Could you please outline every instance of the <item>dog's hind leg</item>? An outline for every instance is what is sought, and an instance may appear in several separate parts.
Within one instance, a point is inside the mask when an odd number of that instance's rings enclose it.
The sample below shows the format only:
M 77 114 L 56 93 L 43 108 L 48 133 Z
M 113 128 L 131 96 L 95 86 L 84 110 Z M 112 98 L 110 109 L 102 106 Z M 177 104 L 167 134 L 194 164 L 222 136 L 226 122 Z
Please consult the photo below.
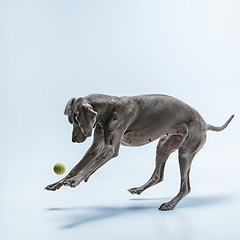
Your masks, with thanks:
M 206 138 L 205 134 L 202 133 L 202 132 L 194 130 L 195 129 L 190 130 L 189 134 L 185 137 L 179 148 L 179 159 L 180 171 L 181 179 L 180 190 L 178 194 L 170 201 L 161 205 L 158 210 L 166 211 L 167 210 L 171 210 L 177 205 L 179 201 L 187 195 L 191 190 L 189 178 L 190 170 L 192 162 L 193 159 L 197 152 L 201 149 L 205 142 Z
M 165 164 L 170 154 L 179 148 L 179 146 L 182 140 L 182 136 L 180 135 L 168 135 L 170 136 L 164 135 L 166 136 L 161 137 L 157 146 L 156 155 L 156 166 L 154 171 L 151 177 L 148 182 L 141 186 L 140 187 L 128 189 L 129 192 L 133 194 L 140 194 L 145 190 L 150 187 L 162 181 L 164 176 L 164 170 Z

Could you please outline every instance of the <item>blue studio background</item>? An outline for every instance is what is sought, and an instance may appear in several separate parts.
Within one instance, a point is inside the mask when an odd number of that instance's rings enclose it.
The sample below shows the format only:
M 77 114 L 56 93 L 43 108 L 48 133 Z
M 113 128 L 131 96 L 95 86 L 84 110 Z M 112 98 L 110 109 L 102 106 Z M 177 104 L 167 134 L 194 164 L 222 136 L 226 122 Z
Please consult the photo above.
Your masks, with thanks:
M 167 239 L 192 240 L 213 239 L 220 240 L 240 238 L 239 222 L 240 218 L 239 156 L 240 112 L 239 106 L 240 98 L 240 2 L 236 0 L 204 0 L 200 1 L 116 0 L 0 0 L 0 167 L 0 240 L 33 239 L 103 239 L 107 240 L 118 239 Z M 180 180 L 177 153 L 172 154 L 167 163 L 164 182 L 147 190 L 140 196 L 131 195 L 126 189 L 141 185 L 149 179 L 154 168 L 156 142 L 139 148 L 121 147 L 119 156 L 108 163 L 100 169 L 90 178 L 88 183 L 82 183 L 75 189 L 65 187 L 55 192 L 44 191 L 44 186 L 59 180 L 60 176 L 53 173 L 53 165 L 58 162 L 64 163 L 68 172 L 81 158 L 91 144 L 92 138 L 81 144 L 72 144 L 71 139 L 71 127 L 63 113 L 67 101 L 72 97 L 84 96 L 91 93 L 100 93 L 120 96 L 153 93 L 160 93 L 175 96 L 197 109 L 208 123 L 220 126 L 234 113 L 235 117 L 227 129 L 219 133 L 209 132 L 206 144 L 194 159 L 191 174 L 192 191 L 173 211 L 163 212 L 157 210 L 161 203 L 168 201 L 178 193 Z

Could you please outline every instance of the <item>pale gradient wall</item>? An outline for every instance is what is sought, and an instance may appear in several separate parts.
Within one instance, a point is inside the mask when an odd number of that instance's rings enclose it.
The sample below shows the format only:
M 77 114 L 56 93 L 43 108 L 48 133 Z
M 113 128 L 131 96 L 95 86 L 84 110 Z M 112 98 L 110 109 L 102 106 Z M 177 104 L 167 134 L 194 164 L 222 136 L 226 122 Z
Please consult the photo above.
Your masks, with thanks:
M 25 230 L 24 218 L 34 233 L 34 210 L 39 211 L 41 222 L 45 222 L 48 217 L 42 214 L 41 209 L 49 208 L 56 200 L 54 196 L 65 197 L 59 192 L 54 195 L 42 191 L 44 186 L 60 178 L 52 174 L 52 166 L 57 162 L 63 162 L 68 170 L 74 166 L 90 145 L 91 139 L 80 145 L 71 143 L 71 127 L 63 113 L 66 102 L 73 96 L 78 97 L 93 93 L 101 93 L 120 96 L 153 93 L 160 93 L 172 95 L 186 102 L 198 110 L 209 124 L 221 125 L 234 113 L 235 119 L 223 133 L 209 133 L 206 145 L 197 157 L 192 176 L 195 184 L 196 193 L 212 193 L 215 189 L 219 194 L 228 193 L 234 194 L 239 191 L 239 156 L 238 152 L 240 127 L 239 121 L 240 111 L 239 107 L 240 97 L 240 4 L 239 0 L 173 1 L 150 0 L 146 1 L 134 0 L 109 1 L 105 0 L 66 0 L 0 0 L 0 107 L 1 111 L 0 130 L 0 209 L 4 212 L 0 216 L 0 235 L 4 239 L 14 239 Z M 143 183 L 150 177 L 154 162 L 155 144 L 139 149 L 122 148 L 119 157 L 101 169 L 95 179 L 99 185 L 84 185 L 82 191 L 90 198 L 96 191 L 100 195 L 110 189 L 116 194 L 126 188 Z M 171 197 L 177 193 L 179 180 L 176 155 L 166 170 L 168 185 L 164 188 L 166 196 Z M 173 190 L 167 194 L 171 179 L 175 179 L 176 185 Z M 117 168 L 117 176 L 111 174 L 106 177 L 113 168 Z M 157 196 L 160 192 L 153 189 L 148 192 Z M 217 182 L 214 186 L 210 184 L 208 189 L 209 178 Z M 128 228 L 128 236 L 137 237 Z M 115 185 L 122 190 L 113 190 L 111 183 Z M 154 233 L 151 239 L 158 239 L 158 234 Z M 34 203 L 39 203 L 40 209 L 36 210 Z M 25 239 L 33 239 L 30 232 Z M 104 180 L 111 181 L 106 184 L 99 184 Z M 207 176 L 206 182 L 202 179 L 202 175 Z M 25 209 L 31 208 L 31 215 Z M 73 194 L 70 188 L 66 193 Z M 224 237 L 229 233 L 226 228 Z M 131 198 L 126 192 L 126 199 Z M 210 232 L 210 236 L 216 236 Z

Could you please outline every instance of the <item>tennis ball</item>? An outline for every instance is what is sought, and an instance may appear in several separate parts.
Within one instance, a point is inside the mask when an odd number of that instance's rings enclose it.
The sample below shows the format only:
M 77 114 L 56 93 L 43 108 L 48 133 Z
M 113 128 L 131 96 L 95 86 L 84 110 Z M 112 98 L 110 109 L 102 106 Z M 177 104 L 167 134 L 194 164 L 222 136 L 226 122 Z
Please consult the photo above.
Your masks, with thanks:
M 55 164 L 53 169 L 56 174 L 61 175 L 66 171 L 66 169 L 65 165 L 61 163 L 56 163 L 58 164 Z

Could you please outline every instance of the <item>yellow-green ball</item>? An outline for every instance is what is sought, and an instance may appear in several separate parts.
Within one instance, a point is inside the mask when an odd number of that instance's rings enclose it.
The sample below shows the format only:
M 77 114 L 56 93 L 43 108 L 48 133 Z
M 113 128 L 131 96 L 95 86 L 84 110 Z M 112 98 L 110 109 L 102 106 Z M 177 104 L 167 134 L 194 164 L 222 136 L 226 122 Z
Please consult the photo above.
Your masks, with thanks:
M 61 175 L 66 171 L 66 169 L 65 165 L 61 163 L 56 163 L 58 164 L 55 164 L 53 169 L 56 174 Z

